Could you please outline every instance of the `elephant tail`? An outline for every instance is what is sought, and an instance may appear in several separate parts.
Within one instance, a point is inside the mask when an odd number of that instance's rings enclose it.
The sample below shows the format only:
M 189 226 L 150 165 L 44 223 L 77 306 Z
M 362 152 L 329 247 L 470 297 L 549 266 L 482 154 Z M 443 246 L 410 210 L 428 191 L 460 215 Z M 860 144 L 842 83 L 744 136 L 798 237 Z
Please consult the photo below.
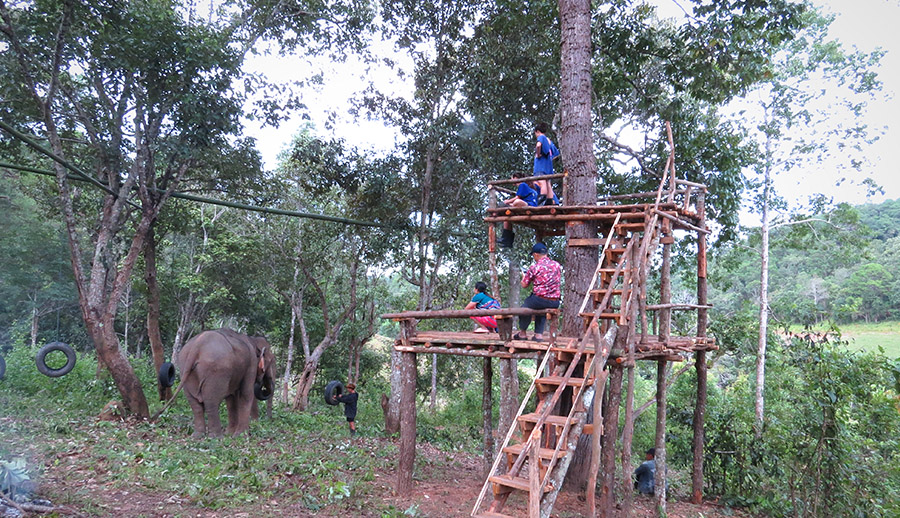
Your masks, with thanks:
M 190 365 L 188 369 L 181 373 L 181 380 L 175 391 L 173 393 L 172 397 L 167 401 L 165 405 L 150 418 L 150 422 L 155 422 L 172 404 L 182 390 L 190 372 L 196 367 L 196 354 L 194 354 L 194 358 L 185 358 L 183 365 Z

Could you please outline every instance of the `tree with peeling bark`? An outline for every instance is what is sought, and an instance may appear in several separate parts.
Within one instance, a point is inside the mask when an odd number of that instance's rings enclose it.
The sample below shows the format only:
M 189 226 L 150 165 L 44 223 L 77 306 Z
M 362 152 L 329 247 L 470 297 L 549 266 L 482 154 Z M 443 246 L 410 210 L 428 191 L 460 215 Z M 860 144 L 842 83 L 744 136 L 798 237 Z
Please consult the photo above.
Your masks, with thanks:
M 760 238 L 759 331 L 757 343 L 754 434 L 759 439 L 764 431 L 764 405 L 766 352 L 769 339 L 769 240 L 771 231 L 782 226 L 811 225 L 824 220 L 820 217 L 809 217 L 797 212 L 798 208 L 789 206 L 774 190 L 775 176 L 786 173 L 811 161 L 839 161 L 846 171 L 860 173 L 866 161 L 862 151 L 863 145 L 873 142 L 869 130 L 860 122 L 867 100 L 881 88 L 873 69 L 878 63 L 881 53 L 844 52 L 840 44 L 828 38 L 827 30 L 831 20 L 813 10 L 805 14 L 805 29 L 783 46 L 772 50 L 772 74 L 750 98 L 758 98 L 758 112 L 762 114 L 755 132 L 759 143 L 759 156 L 750 185 L 755 191 L 753 206 L 761 217 Z M 823 80 L 843 88 L 843 95 L 823 109 L 821 96 Z M 821 198 L 810 192 L 810 203 L 820 205 Z M 872 186 L 869 178 L 859 178 L 857 182 Z M 814 208 L 813 212 L 823 213 L 822 207 Z M 855 121 L 848 125 L 842 121 Z

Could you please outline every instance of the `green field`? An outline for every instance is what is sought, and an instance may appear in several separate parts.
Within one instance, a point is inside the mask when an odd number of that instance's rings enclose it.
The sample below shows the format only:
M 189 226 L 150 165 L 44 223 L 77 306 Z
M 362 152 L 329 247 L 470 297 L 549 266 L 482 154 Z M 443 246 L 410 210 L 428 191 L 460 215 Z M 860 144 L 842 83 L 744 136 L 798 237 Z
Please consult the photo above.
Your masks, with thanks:
M 845 324 L 840 326 L 843 338 L 849 342 L 851 349 L 877 352 L 879 346 L 883 349 L 886 356 L 893 358 L 900 358 L 900 322 L 894 321 L 875 323 L 861 323 Z

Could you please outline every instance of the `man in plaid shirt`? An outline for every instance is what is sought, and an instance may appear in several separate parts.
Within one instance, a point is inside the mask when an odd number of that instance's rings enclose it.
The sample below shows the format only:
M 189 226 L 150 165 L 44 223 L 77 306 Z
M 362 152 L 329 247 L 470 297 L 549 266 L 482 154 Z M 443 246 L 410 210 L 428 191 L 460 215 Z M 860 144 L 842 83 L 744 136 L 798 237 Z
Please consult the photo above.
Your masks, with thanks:
M 529 267 L 522 279 L 521 283 L 523 288 L 533 283 L 533 293 L 523 301 L 523 308 L 538 309 L 559 308 L 560 301 L 561 265 L 548 257 L 548 249 L 546 245 L 540 242 L 533 245 L 532 252 L 535 263 Z M 521 315 L 519 319 L 519 332 L 512 338 L 520 340 L 527 339 L 526 332 L 533 318 L 529 315 Z M 535 333 L 532 340 L 541 341 L 546 319 L 545 315 L 535 315 Z

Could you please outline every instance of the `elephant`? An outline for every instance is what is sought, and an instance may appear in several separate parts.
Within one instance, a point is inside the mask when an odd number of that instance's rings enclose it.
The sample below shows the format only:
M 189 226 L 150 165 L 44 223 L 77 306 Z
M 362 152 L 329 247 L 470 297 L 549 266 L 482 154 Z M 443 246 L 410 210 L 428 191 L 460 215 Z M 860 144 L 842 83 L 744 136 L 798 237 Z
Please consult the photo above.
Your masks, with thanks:
M 230 435 L 239 435 L 249 430 L 249 420 L 258 416 L 256 399 L 269 399 L 274 391 L 275 369 L 274 354 L 266 338 L 257 336 L 251 337 L 226 328 L 202 332 L 187 342 L 178 356 L 177 364 L 181 377 L 182 386 L 193 413 L 193 438 L 200 438 L 206 435 L 219 438 L 223 433 L 219 413 L 220 403 L 225 399 L 228 412 L 228 425 L 224 433 Z

